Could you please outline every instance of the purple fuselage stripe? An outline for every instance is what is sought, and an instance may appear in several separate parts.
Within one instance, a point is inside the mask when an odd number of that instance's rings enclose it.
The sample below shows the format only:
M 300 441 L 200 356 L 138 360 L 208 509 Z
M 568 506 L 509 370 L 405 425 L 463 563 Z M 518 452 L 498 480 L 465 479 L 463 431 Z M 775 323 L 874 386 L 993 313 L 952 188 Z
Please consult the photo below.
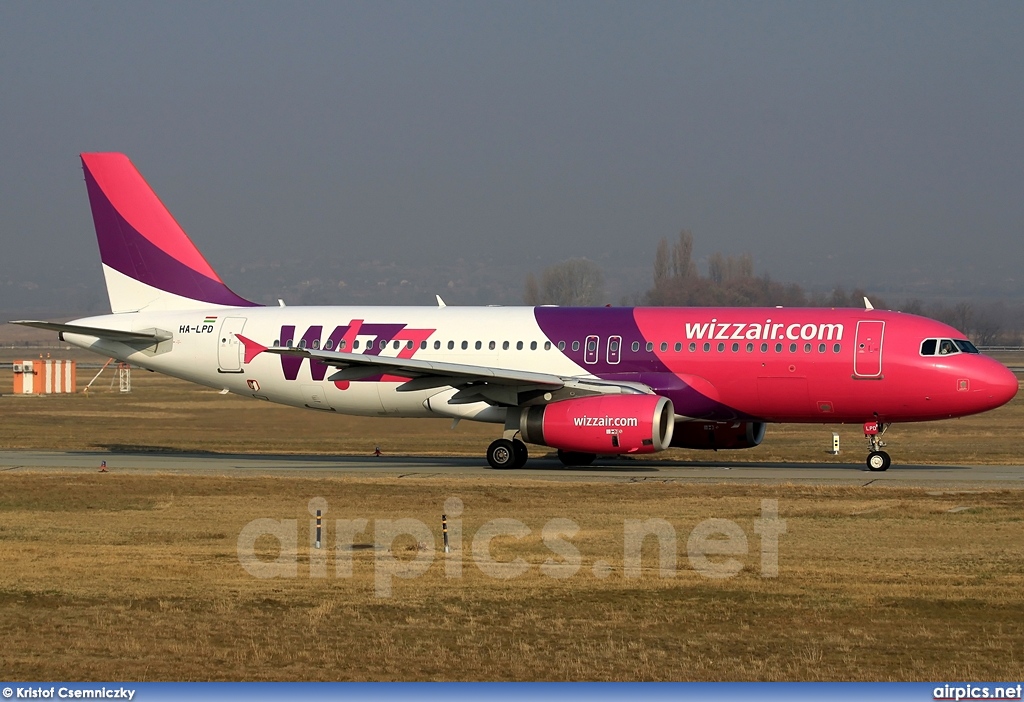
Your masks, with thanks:
M 157 289 L 190 299 L 215 304 L 239 307 L 259 306 L 238 296 L 220 281 L 211 279 L 175 259 L 151 243 L 128 223 L 118 212 L 86 170 L 86 183 L 95 224 L 102 262 L 120 273 Z
M 691 417 L 730 420 L 748 416 L 701 393 L 687 384 L 659 360 L 655 354 L 645 352 L 648 339 L 644 338 L 635 320 L 632 308 L 578 308 L 536 307 L 534 311 L 537 322 L 545 336 L 555 344 L 566 339 L 566 348 L 561 352 L 576 364 L 603 379 L 644 383 L 655 392 L 672 400 L 676 413 Z M 609 335 L 621 336 L 620 363 L 607 363 Z M 597 363 L 587 363 L 584 338 L 591 335 L 598 337 Z M 579 349 L 573 352 L 571 340 L 580 340 Z M 631 351 L 634 342 L 639 343 L 640 353 Z

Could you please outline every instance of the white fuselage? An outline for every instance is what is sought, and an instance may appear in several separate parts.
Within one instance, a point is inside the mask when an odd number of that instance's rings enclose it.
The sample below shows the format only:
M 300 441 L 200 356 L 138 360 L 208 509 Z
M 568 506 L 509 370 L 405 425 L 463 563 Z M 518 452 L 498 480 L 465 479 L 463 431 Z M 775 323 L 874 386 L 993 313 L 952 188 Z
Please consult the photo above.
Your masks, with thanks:
M 311 361 L 264 353 L 244 364 L 244 348 L 234 335 L 240 333 L 267 346 L 300 346 L 338 349 L 339 337 L 351 330 L 344 351 L 491 367 L 549 373 L 562 376 L 591 377 L 586 370 L 558 351 L 540 329 L 531 307 L 261 307 L 127 313 L 76 320 L 75 324 L 128 331 L 163 330 L 171 333 L 172 339 L 141 351 L 123 343 L 65 332 L 66 342 L 148 369 L 220 390 L 292 406 L 370 416 L 455 417 L 495 422 L 504 422 L 504 410 L 485 403 L 448 404 L 447 399 L 456 391 L 450 387 L 404 392 L 398 390 L 405 378 L 335 383 L 329 380 L 334 368 L 316 369 Z

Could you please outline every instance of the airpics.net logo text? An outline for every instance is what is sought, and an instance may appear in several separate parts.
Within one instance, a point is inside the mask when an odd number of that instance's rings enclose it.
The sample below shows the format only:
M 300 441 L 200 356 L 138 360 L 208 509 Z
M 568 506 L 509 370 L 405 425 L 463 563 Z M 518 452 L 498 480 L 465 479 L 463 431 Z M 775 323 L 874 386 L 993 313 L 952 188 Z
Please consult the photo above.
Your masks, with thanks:
M 691 340 L 769 340 L 842 341 L 844 328 L 842 323 L 774 323 L 769 318 L 763 323 L 733 322 L 720 322 L 714 317 L 709 323 L 685 323 L 686 339 Z
M 685 558 L 691 568 L 704 577 L 714 579 L 732 578 L 746 568 L 759 572 L 761 578 L 776 578 L 779 574 L 779 538 L 787 532 L 786 521 L 780 518 L 777 499 L 761 499 L 759 515 L 752 523 L 752 538 L 736 521 L 718 518 L 704 519 L 686 533 L 665 518 L 623 519 L 620 544 L 610 550 L 622 555 L 621 566 L 600 558 L 590 561 L 574 541 L 582 531 L 580 525 L 568 518 L 550 518 L 539 530 L 540 541 L 550 557 L 532 562 L 521 556 L 499 558 L 495 553 L 495 541 L 518 543 L 539 533 L 518 518 L 497 518 L 484 521 L 471 534 L 463 527 L 463 500 L 452 496 L 443 505 L 447 516 L 444 549 L 440 554 L 446 578 L 462 578 L 464 565 L 474 565 L 484 576 L 498 580 L 518 579 L 534 569 L 553 579 L 567 579 L 587 571 L 600 580 L 619 573 L 627 582 L 655 572 L 659 578 L 675 578 L 680 557 L 679 538 L 685 539 Z M 238 563 L 248 574 L 261 579 L 300 577 L 300 559 L 308 564 L 308 578 L 329 578 L 329 560 L 333 560 L 335 578 L 353 578 L 356 551 L 371 551 L 374 595 L 384 598 L 392 596 L 394 579 L 407 580 L 425 575 L 434 564 L 439 551 L 436 532 L 421 520 L 410 518 L 369 520 L 365 518 L 325 520 L 321 534 L 314 519 L 309 522 L 309 548 L 299 546 L 299 519 L 258 518 L 245 525 L 237 538 Z M 327 500 L 317 497 L 309 501 L 310 515 L 327 513 Z M 740 559 L 752 553 L 759 555 L 759 565 L 746 564 Z M 257 541 L 264 542 L 263 557 L 257 553 Z M 276 548 L 266 549 L 267 541 L 276 542 Z M 372 534 L 369 544 L 359 534 Z M 402 546 L 412 540 L 416 547 Z M 323 537 L 323 549 L 316 538 Z

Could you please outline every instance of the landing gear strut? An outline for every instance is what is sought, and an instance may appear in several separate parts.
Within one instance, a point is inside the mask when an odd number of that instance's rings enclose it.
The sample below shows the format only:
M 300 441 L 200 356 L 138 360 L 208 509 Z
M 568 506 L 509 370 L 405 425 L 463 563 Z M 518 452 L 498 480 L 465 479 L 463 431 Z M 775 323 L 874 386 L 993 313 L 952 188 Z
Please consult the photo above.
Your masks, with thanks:
M 885 471 L 891 466 L 891 459 L 888 453 L 880 449 L 887 445 L 881 439 L 882 436 L 889 427 L 889 423 L 881 423 L 875 421 L 865 423 L 864 428 L 870 451 L 866 461 L 867 469 L 874 472 L 880 472 Z
M 522 468 L 528 460 L 528 450 L 524 442 L 516 438 L 512 439 L 502 438 L 496 440 L 490 444 L 487 450 L 487 460 L 493 469 L 515 469 Z

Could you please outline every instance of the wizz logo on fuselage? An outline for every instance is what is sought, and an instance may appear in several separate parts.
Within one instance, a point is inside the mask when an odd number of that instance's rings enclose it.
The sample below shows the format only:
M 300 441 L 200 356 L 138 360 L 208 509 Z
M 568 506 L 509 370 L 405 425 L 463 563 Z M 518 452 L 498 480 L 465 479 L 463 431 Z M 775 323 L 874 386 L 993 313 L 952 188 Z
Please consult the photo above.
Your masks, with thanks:
M 390 324 L 366 323 L 362 320 L 352 320 L 348 325 L 336 326 L 326 339 L 323 338 L 324 325 L 312 325 L 297 339 L 295 325 L 282 325 L 279 338 L 281 345 L 317 350 L 336 351 L 378 356 L 386 349 L 397 351 L 396 358 L 411 358 L 435 330 L 410 328 L 404 324 Z M 281 356 L 282 371 L 286 380 L 297 380 L 305 358 L 291 356 Z M 310 359 L 310 375 L 315 382 L 323 380 L 329 366 L 315 359 Z M 363 348 L 357 348 L 357 343 L 361 339 L 363 343 Z
M 841 341 L 843 337 L 844 325 L 840 323 L 772 323 L 771 318 L 762 323 L 720 323 L 716 317 L 705 323 L 685 323 L 686 338 L 700 340 L 802 340 L 806 341 L 815 340 Z

